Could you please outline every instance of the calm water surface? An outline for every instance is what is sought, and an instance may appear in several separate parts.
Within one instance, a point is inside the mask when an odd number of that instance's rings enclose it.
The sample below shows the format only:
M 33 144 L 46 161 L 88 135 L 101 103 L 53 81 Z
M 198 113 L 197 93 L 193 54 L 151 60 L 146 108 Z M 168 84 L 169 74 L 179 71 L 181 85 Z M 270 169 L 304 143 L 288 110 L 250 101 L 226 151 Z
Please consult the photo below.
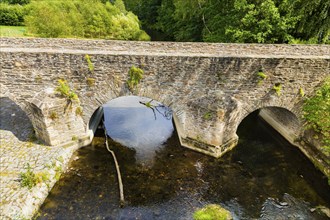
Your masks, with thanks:
M 104 143 L 104 137 L 96 137 L 91 145 L 78 150 L 73 157 L 69 172 L 65 173 L 54 187 L 40 210 L 40 215 L 37 219 L 126 219 L 192 219 L 192 213 L 198 208 L 210 203 L 217 203 L 230 210 L 235 219 L 327 219 L 323 214 L 309 211 L 319 205 L 330 207 L 330 189 L 324 176 L 303 156 L 301 152 L 284 140 L 253 114 L 243 121 L 239 129 L 240 142 L 236 148 L 219 159 L 214 158 L 197 153 L 180 146 L 176 132 L 165 142 L 153 148 L 149 147 L 145 150 L 129 148 L 113 141 L 109 144 L 116 153 L 120 166 L 123 179 L 126 204 L 123 208 L 119 208 L 119 197 L 116 174 L 112 158 L 106 149 Z M 147 153 L 148 157 L 138 156 L 142 152 Z M 143 143 L 138 147 L 143 149 Z

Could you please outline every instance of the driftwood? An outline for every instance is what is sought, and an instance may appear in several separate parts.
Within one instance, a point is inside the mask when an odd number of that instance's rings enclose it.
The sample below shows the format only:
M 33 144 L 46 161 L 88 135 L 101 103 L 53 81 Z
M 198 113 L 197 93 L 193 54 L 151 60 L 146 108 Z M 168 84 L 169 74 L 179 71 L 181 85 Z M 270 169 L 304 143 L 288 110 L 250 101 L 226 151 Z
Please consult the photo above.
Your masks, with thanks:
M 122 180 L 121 175 L 120 169 L 115 155 L 114 151 L 110 150 L 108 143 L 108 141 L 106 129 L 104 125 L 105 136 L 105 142 L 107 150 L 110 152 L 113 158 L 115 164 L 117 175 L 119 188 L 120 200 L 120 206 L 123 207 L 125 202 L 124 199 L 124 193 Z M 104 122 L 102 123 L 104 124 Z

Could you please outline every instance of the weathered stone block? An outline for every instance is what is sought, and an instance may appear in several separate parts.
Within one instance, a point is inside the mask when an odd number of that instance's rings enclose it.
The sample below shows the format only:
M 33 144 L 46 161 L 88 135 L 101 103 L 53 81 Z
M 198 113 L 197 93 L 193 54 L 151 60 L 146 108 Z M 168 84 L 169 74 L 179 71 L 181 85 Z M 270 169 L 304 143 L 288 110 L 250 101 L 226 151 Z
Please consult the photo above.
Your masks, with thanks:
M 72 101 L 57 94 L 52 90 L 47 90 L 41 92 L 34 97 L 29 104 L 30 112 L 30 117 L 35 130 L 36 136 L 41 140 L 47 144 L 52 145 L 57 145 L 64 144 L 71 141 L 76 140 L 80 137 L 86 136 L 86 131 L 85 126 L 83 120 L 81 116 L 76 114 L 76 109 L 81 108 L 78 101 Z

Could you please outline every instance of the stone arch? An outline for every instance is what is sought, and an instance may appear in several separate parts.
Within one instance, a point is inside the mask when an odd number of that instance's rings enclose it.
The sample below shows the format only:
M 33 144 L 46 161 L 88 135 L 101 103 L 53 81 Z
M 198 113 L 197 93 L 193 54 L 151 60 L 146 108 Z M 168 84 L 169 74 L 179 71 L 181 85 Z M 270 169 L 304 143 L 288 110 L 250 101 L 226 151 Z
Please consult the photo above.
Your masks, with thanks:
M 147 93 L 143 92 L 136 95 L 134 96 L 137 96 L 147 98 L 151 100 L 151 99 L 161 103 L 169 107 L 173 111 L 172 114 L 172 121 L 174 129 L 176 130 L 180 141 L 181 143 L 181 138 L 186 136 L 185 135 L 183 128 L 182 117 L 179 116 L 181 107 L 180 108 L 180 103 L 174 103 L 170 101 L 172 100 L 167 99 L 163 99 L 158 95 L 154 93 Z M 90 136 L 90 139 L 92 139 L 99 123 L 100 123 L 101 119 L 103 115 L 103 110 L 102 106 L 108 102 L 115 99 L 123 97 L 131 96 L 134 94 L 128 93 L 127 94 L 118 96 L 114 96 L 114 97 L 109 99 L 101 104 L 101 102 L 96 108 L 94 105 L 94 111 L 93 113 L 88 115 L 89 119 L 86 124 L 87 126 L 87 131 Z
M 262 105 L 249 111 L 244 112 L 239 119 L 235 129 L 236 133 L 239 126 L 244 119 L 254 112 L 259 111 L 258 115 L 275 129 L 279 133 L 292 144 L 300 137 L 302 130 L 301 131 L 302 126 L 302 122 L 297 112 L 281 105 Z

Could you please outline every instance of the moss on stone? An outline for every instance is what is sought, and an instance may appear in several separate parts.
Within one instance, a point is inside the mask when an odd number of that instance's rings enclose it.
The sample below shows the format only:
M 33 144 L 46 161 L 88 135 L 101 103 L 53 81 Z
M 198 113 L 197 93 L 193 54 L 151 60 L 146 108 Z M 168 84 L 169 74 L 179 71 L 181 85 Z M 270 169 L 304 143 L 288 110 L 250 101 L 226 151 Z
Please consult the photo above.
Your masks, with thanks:
M 214 204 L 210 204 L 208 205 L 207 205 L 203 208 L 196 211 L 193 216 L 194 220 L 231 220 L 232 218 L 232 217 L 229 211 L 223 208 L 219 205 Z

